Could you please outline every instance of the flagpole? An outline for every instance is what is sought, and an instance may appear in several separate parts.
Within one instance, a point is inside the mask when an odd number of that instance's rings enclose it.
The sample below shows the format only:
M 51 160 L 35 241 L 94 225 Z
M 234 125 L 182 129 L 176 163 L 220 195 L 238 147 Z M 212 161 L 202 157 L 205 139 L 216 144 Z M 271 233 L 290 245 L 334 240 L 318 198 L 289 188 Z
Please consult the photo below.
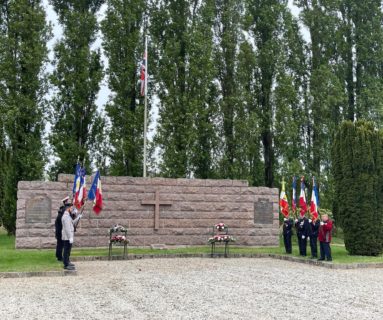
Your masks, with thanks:
M 148 37 L 146 34 L 145 39 L 145 54 L 144 52 L 145 58 L 145 72 L 144 93 L 144 145 L 143 166 L 143 177 L 146 177 L 146 172 L 147 152 L 147 97 L 148 69 L 148 64 L 147 47 Z

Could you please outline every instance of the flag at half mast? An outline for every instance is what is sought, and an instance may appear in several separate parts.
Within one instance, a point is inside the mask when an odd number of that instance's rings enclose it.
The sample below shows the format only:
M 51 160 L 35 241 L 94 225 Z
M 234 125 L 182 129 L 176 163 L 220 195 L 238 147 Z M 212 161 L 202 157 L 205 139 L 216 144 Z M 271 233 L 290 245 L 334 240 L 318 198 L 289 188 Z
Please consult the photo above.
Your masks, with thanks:
M 140 91 L 142 97 L 147 95 L 147 51 L 145 47 L 144 57 L 141 63 L 140 73 L 141 89 Z

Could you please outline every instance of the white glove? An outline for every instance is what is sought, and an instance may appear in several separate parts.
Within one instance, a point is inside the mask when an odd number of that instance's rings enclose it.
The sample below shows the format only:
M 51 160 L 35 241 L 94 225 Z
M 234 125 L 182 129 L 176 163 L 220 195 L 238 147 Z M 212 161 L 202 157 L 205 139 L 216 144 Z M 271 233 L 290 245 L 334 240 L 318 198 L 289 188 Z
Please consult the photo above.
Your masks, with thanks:
M 287 221 L 289 219 L 285 218 L 284 217 L 284 221 Z
M 324 224 L 324 222 L 320 222 L 320 225 L 323 226 Z
M 70 244 L 73 244 L 73 238 L 70 238 L 69 240 Z
M 296 224 L 298 221 L 298 219 L 295 219 Z
M 310 239 L 309 235 L 307 238 L 308 242 Z
M 81 212 L 78 216 L 79 218 L 80 219 L 81 219 L 83 215 Z
M 305 239 L 305 236 L 303 234 L 302 239 Z
M 312 221 L 311 219 L 308 220 L 310 224 Z
M 77 214 L 78 211 L 76 207 L 75 206 L 72 210 L 73 215 L 74 214 Z

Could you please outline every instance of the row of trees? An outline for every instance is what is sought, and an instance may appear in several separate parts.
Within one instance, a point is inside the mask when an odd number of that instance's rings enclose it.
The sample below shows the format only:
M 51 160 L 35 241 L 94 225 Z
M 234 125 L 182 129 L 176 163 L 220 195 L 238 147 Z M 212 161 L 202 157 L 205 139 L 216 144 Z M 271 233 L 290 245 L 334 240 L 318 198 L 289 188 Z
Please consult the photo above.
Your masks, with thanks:
M 14 231 L 17 181 L 41 179 L 49 156 L 56 161 L 48 170 L 52 180 L 61 172 L 71 173 L 78 154 L 90 170 L 92 164 L 102 169 L 103 174 L 142 176 L 143 101 L 139 94 L 139 64 L 143 54 L 144 34 L 150 35 L 149 68 L 151 75 L 149 102 L 159 100 L 159 114 L 157 132 L 151 145 L 152 155 L 151 160 L 152 174 L 171 177 L 228 178 L 249 180 L 251 185 L 278 186 L 282 176 L 292 176 L 298 172 L 316 176 L 321 184 L 321 205 L 330 208 L 333 194 L 330 152 L 335 130 L 343 120 L 369 119 L 379 125 L 381 119 L 383 37 L 381 1 L 371 0 L 295 0 L 295 4 L 300 10 L 299 22 L 292 14 L 287 0 L 177 0 L 50 0 L 64 34 L 53 47 L 53 73 L 45 70 L 48 60 L 47 42 L 52 36 L 41 0 L 5 0 L 0 2 L 0 208 L 3 222 L 9 231 Z M 98 110 L 95 102 L 102 80 L 107 82 L 112 93 L 103 113 Z M 107 66 L 103 66 L 100 49 L 94 45 L 100 36 Z M 101 11 L 105 12 L 101 22 L 97 18 Z M 302 35 L 302 30 L 308 33 L 309 42 Z M 43 130 L 48 123 L 51 130 Z

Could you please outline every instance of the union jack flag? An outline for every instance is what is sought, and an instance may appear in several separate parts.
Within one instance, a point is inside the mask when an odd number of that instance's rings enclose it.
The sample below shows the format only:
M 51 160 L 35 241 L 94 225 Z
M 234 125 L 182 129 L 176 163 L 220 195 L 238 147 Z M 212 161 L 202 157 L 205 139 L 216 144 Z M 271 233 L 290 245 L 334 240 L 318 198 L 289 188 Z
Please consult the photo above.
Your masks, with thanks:
M 143 59 L 141 63 L 140 79 L 141 81 L 141 96 L 145 96 L 146 94 L 146 86 L 145 86 L 147 79 L 146 64 L 147 66 L 147 53 L 145 50 Z

